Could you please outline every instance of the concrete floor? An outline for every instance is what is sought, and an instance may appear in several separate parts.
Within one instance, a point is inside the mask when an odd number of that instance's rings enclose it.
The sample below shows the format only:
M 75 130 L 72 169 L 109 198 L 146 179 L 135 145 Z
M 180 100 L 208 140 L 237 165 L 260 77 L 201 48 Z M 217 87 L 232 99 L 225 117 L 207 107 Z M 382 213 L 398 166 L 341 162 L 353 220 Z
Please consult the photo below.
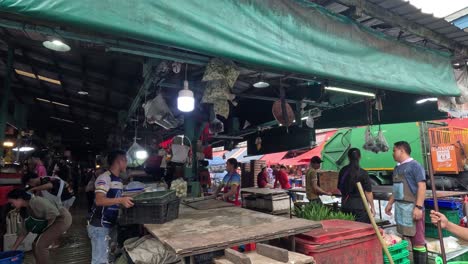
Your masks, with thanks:
M 83 195 L 83 200 L 78 199 L 74 207 L 70 211 L 73 218 L 73 223 L 69 230 L 60 238 L 60 247 L 56 249 L 51 249 L 50 254 L 51 264 L 59 263 L 76 264 L 89 264 L 91 261 L 91 248 L 90 241 L 87 234 L 86 227 L 86 222 L 87 210 Z M 27 252 L 25 258 L 24 264 L 31 264 L 35 263 L 32 252 Z

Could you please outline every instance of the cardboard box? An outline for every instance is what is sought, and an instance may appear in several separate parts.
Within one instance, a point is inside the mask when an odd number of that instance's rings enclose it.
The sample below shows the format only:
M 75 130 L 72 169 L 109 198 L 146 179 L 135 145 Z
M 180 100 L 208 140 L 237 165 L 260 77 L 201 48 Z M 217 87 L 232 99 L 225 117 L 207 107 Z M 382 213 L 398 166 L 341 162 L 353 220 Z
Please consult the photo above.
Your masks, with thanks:
M 319 171 L 318 173 L 319 185 L 324 191 L 328 191 L 334 193 L 337 189 L 338 181 L 338 177 L 339 173 L 335 171 Z

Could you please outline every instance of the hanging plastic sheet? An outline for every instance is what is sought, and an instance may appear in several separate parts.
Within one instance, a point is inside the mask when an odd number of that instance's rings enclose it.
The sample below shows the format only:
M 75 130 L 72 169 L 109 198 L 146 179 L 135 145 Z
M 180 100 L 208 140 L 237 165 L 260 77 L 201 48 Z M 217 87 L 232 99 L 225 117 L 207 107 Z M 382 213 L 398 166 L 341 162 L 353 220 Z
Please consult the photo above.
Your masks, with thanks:
M 322 7 L 305 0 L 244 0 L 240 1 L 224 0 L 180 0 L 162 1 L 92 0 L 71 1 L 67 0 L 0 0 L 0 11 L 13 13 L 25 16 L 32 21 L 42 20 L 93 32 L 104 32 L 109 35 L 134 39 L 185 49 L 212 56 L 230 59 L 234 61 L 275 70 L 323 77 L 334 80 L 354 83 L 365 86 L 402 92 L 442 96 L 459 96 L 460 92 L 456 85 L 449 54 L 407 44 L 368 28 L 346 17 L 331 12 Z
M 468 66 L 466 65 L 454 70 L 455 77 L 457 81 L 457 84 L 461 91 L 461 97 L 442 97 L 438 98 L 438 104 L 439 110 L 449 113 L 452 117 L 461 118 L 468 118 Z

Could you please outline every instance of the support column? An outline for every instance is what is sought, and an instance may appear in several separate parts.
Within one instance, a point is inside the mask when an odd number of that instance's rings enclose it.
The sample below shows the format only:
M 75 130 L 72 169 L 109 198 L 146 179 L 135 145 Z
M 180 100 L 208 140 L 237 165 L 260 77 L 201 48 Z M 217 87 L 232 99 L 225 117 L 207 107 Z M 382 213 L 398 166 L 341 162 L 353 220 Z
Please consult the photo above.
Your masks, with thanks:
M 8 104 L 10 96 L 11 90 L 11 73 L 13 69 L 13 65 L 14 49 L 10 44 L 8 47 L 7 65 L 3 88 L 4 92 L 4 96 L 2 98 L 0 105 L 0 157 L 3 157 L 3 153 L 4 149 L 3 147 L 3 143 L 5 139 L 5 134 L 6 124 L 8 112 Z
M 191 142 L 192 145 L 191 148 L 192 153 L 196 154 L 196 149 L 195 130 L 196 122 L 191 114 L 186 114 L 184 117 L 184 136 L 188 138 Z M 193 164 L 193 159 L 192 161 L 192 168 L 185 167 L 184 174 L 188 181 L 188 182 L 192 182 L 194 178 L 193 171 L 193 167 L 196 167 L 196 164 Z

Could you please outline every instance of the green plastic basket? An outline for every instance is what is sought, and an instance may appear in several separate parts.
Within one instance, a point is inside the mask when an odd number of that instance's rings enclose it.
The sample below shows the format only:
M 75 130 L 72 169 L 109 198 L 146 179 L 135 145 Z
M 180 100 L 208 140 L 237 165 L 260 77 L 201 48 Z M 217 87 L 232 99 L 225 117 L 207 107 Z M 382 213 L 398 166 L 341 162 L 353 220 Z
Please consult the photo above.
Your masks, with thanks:
M 440 209 L 439 211 L 446 216 L 449 221 L 458 225 L 460 220 L 459 211 L 457 210 L 448 210 Z M 433 224 L 431 223 L 430 214 L 430 210 L 426 210 L 425 213 L 425 222 L 428 223 Z
M 166 191 L 146 192 L 136 195 L 133 199 L 133 201 L 137 203 L 166 203 L 170 201 L 172 201 L 176 199 L 176 192 L 173 190 L 170 190 Z
M 398 254 L 405 250 L 407 250 L 409 244 L 408 241 L 404 240 L 402 240 L 402 241 L 394 245 L 388 247 L 388 250 L 391 255 Z
M 394 264 L 401 264 L 406 263 L 407 259 L 409 262 L 409 259 L 408 258 L 410 254 L 408 250 L 404 250 L 397 254 L 391 254 L 392 258 L 394 262 Z M 384 263 L 386 264 L 390 263 L 390 262 L 386 255 L 384 253 Z
M 438 230 L 436 226 L 432 224 L 426 223 L 425 226 L 425 236 L 431 238 L 438 238 Z M 442 236 L 445 237 L 454 236 L 452 233 L 446 230 L 442 229 Z

